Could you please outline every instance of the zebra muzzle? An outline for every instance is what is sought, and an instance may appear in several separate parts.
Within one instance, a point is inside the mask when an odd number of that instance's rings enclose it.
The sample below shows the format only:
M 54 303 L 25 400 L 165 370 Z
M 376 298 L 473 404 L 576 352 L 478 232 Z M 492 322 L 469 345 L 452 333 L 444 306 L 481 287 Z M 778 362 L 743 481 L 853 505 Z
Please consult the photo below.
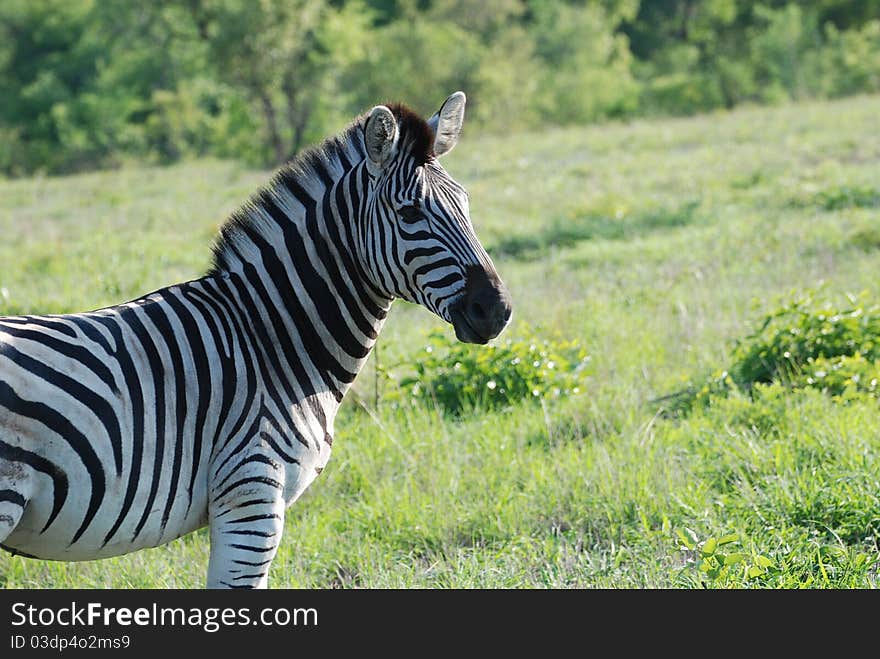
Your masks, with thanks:
M 460 300 L 449 310 L 456 336 L 461 342 L 483 344 L 499 335 L 509 324 L 512 312 L 512 306 L 509 292 L 496 273 L 487 271 L 480 267 L 473 266 L 468 269 L 464 294 Z

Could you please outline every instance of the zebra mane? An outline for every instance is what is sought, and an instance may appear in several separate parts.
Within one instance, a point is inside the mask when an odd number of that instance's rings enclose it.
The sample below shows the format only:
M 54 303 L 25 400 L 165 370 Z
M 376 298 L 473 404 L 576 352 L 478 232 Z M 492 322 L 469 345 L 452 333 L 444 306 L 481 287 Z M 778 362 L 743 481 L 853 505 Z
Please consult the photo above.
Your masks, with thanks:
M 335 174 L 340 175 L 364 159 L 366 154 L 363 130 L 368 114 L 362 114 L 339 134 L 300 152 L 276 171 L 268 184 L 260 188 L 241 206 L 233 212 L 221 227 L 212 247 L 213 256 L 208 275 L 216 275 L 224 269 L 225 256 L 230 249 L 241 237 L 260 229 L 260 215 L 275 192 L 282 188 L 300 187 L 307 190 L 329 185 Z M 395 102 L 386 104 L 397 119 L 400 133 L 400 148 L 408 154 L 417 165 L 422 165 L 434 158 L 433 149 L 434 133 L 424 118 L 402 103 Z

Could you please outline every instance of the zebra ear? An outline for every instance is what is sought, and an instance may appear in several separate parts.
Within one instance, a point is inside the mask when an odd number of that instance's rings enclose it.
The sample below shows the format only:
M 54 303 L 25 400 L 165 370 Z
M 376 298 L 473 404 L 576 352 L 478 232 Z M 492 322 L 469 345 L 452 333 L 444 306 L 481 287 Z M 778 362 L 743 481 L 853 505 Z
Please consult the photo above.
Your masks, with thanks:
M 439 111 L 428 120 L 428 124 L 434 133 L 433 151 L 436 156 L 441 156 L 452 150 L 457 142 L 463 125 L 466 96 L 462 91 L 457 91 L 448 97 L 441 107 Z
M 396 119 L 390 109 L 383 105 L 373 107 L 364 126 L 365 142 L 368 158 L 368 168 L 372 174 L 378 174 L 396 153 L 399 136 L 399 131 Z

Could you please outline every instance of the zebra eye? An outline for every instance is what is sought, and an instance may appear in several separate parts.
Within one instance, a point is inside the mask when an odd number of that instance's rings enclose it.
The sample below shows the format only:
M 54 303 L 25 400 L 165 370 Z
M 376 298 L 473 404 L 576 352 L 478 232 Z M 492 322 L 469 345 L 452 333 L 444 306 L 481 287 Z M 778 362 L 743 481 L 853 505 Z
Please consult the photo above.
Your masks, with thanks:
M 415 206 L 404 206 L 398 211 L 403 222 L 408 223 L 415 223 L 425 218 L 424 217 L 420 209 Z

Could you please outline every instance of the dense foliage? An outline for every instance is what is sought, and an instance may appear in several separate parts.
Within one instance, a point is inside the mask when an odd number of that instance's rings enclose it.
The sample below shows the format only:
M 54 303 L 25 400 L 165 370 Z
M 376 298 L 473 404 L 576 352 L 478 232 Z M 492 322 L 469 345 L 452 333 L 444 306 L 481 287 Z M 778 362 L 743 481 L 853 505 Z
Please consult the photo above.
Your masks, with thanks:
M 752 333 L 735 343 L 728 369 L 715 374 L 700 387 L 690 390 L 685 394 L 683 406 L 688 409 L 696 402 L 705 403 L 735 393 L 757 393 L 760 397 L 767 398 L 767 388 L 781 387 L 787 389 L 815 389 L 833 396 L 839 400 L 856 397 L 880 398 L 880 306 L 870 304 L 863 298 L 850 297 L 843 305 L 819 299 L 811 292 L 791 300 L 765 316 Z
M 164 0 L 147 3 L 124 3 L 105 0 L 4 0 L 0 12 L 0 173 L 63 172 L 117 164 L 126 158 L 165 163 L 195 155 L 231 157 L 262 165 L 282 162 L 303 146 L 337 129 L 352 116 L 382 99 L 404 99 L 427 113 L 452 89 L 464 89 L 469 95 L 469 123 L 501 132 L 515 127 L 577 123 L 655 113 L 684 114 L 749 102 L 774 102 L 790 98 L 829 97 L 880 90 L 880 5 L 858 0 L 787 1 L 766 0 Z
M 473 411 L 503 408 L 521 401 L 538 401 L 573 395 L 582 391 L 590 371 L 590 358 L 577 340 L 552 340 L 540 337 L 532 330 L 520 327 L 518 339 L 507 338 L 479 350 L 450 339 L 447 332 L 435 331 L 430 335 L 428 344 L 418 357 L 398 365 L 395 370 L 408 372 L 386 396 L 392 402 L 425 402 L 436 405 L 446 412 L 455 415 Z

